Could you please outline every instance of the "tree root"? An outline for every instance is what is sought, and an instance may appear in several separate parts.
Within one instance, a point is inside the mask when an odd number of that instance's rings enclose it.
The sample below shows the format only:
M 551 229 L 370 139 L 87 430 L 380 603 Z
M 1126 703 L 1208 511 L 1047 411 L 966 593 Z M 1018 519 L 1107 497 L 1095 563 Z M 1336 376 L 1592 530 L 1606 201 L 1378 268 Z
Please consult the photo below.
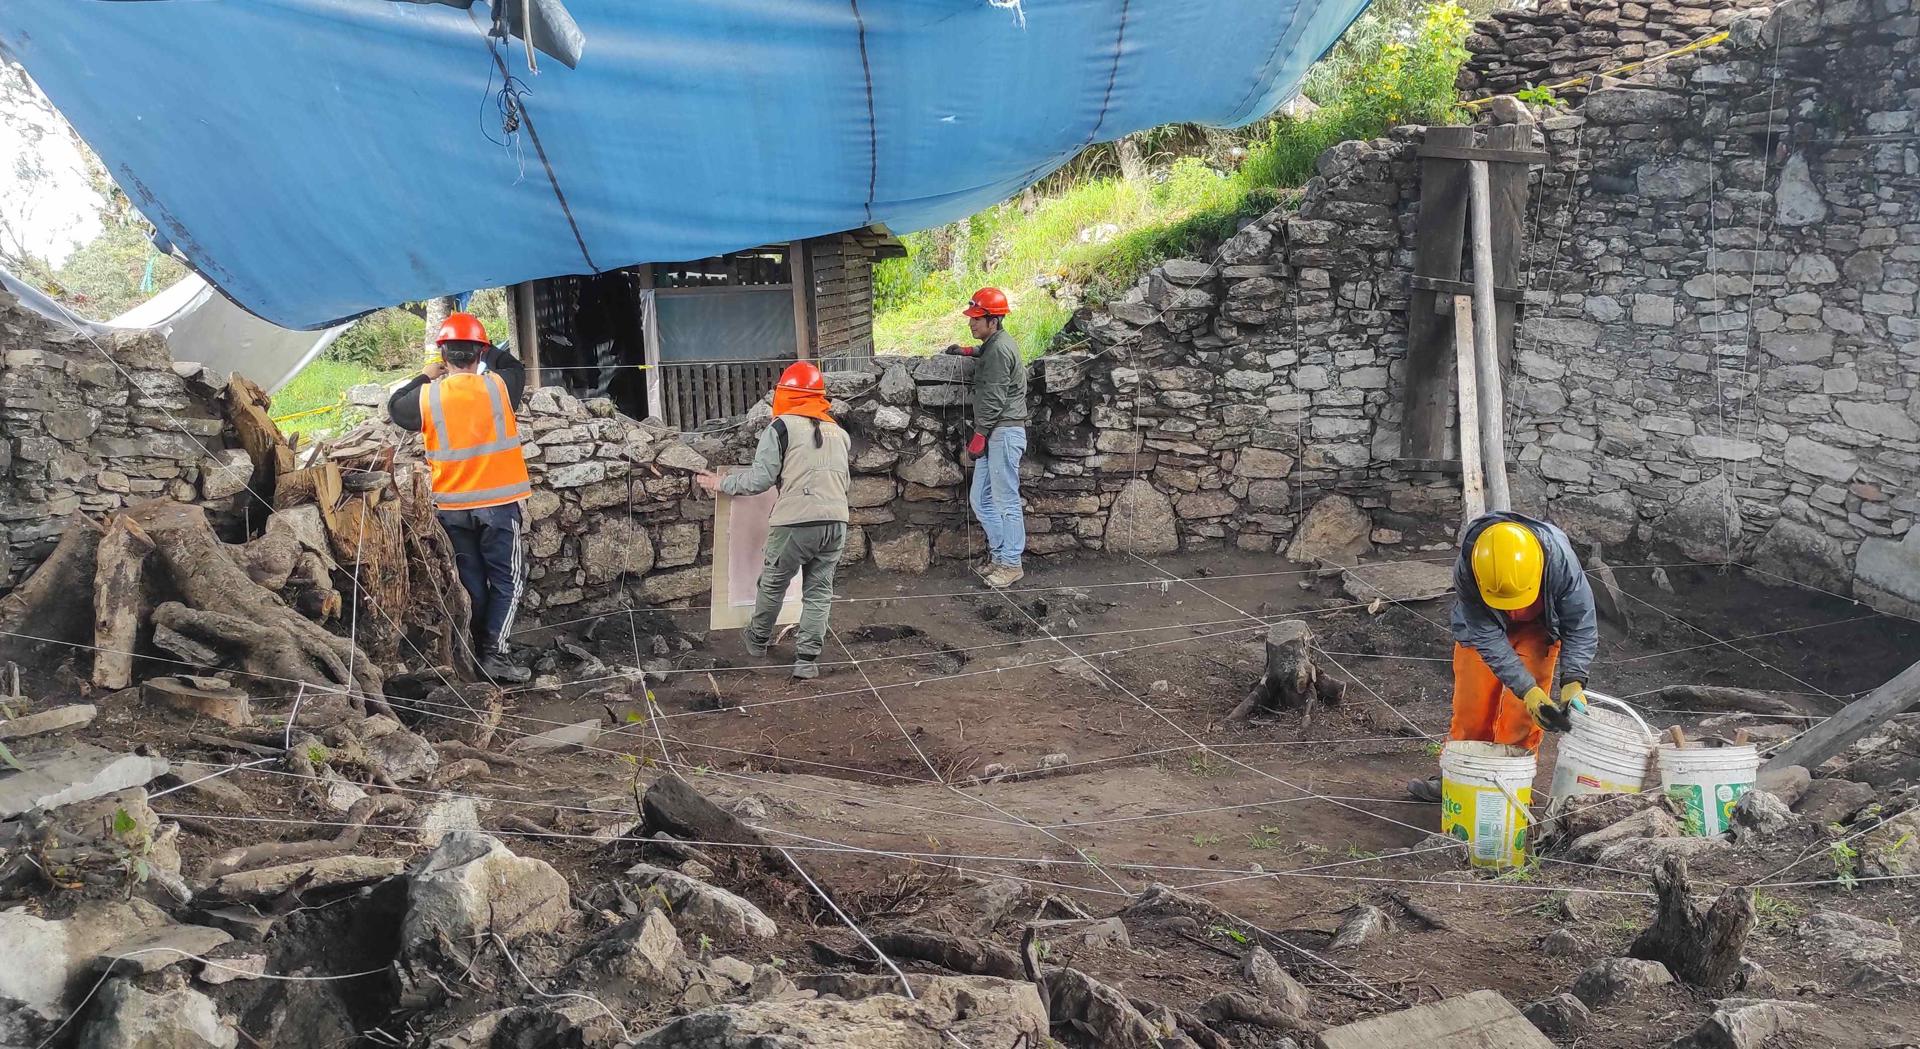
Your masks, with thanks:
M 230 874 L 269 866 L 308 861 L 330 856 L 347 854 L 356 848 L 367 823 L 376 815 L 410 808 L 409 803 L 400 795 L 370 795 L 355 802 L 347 814 L 345 822 L 333 837 L 303 841 L 266 843 L 234 849 L 215 857 L 208 862 L 203 879 L 209 882 Z

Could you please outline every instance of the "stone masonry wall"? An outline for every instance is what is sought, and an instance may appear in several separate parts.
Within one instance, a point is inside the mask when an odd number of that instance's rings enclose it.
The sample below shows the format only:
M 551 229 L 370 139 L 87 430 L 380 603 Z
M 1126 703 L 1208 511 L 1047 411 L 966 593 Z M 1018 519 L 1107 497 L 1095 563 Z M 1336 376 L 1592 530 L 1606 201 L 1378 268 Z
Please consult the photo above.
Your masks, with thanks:
M 1657 57 L 1728 27 L 1742 10 L 1761 6 L 1762 0 L 1545 0 L 1494 13 L 1477 23 L 1465 43 L 1471 55 L 1456 82 L 1464 98 L 1474 98 L 1511 93 L 1524 88 L 1553 83 Z M 1585 97 L 1587 86 L 1564 89 L 1557 94 L 1571 102 Z M 1642 80 L 1661 76 L 1656 66 L 1637 76 Z
M 0 289 L 0 592 L 38 565 L 76 513 L 99 515 L 143 499 L 166 496 L 226 510 L 243 489 L 252 470 L 244 452 L 224 450 L 221 438 L 224 422 L 215 378 L 197 365 L 174 364 L 163 337 L 147 334 L 86 336 L 59 329 Z
M 1915 149 L 1917 0 L 1791 0 L 1774 15 L 1758 9 L 1725 20 L 1731 40 L 1595 91 L 1578 109 L 1545 112 L 1533 138 L 1552 158 L 1533 174 L 1521 320 L 1506 392 L 1515 505 L 1553 518 L 1586 540 L 1663 539 L 1706 561 L 1739 556 L 1771 571 L 1898 609 L 1920 608 L 1920 542 L 1913 541 L 1920 472 L 1920 156 Z M 1323 509 L 1366 543 L 1445 541 L 1459 518 L 1458 479 L 1398 468 L 1408 289 L 1418 211 L 1418 127 L 1328 150 L 1298 201 L 1251 221 L 1207 259 L 1165 261 L 1116 302 L 1075 318 L 1083 347 L 1035 362 L 1025 484 L 1031 553 L 1287 552 Z M 537 490 L 529 505 L 530 621 L 553 621 L 631 603 L 697 602 L 708 590 L 712 502 L 691 495 L 689 470 L 746 461 L 769 414 L 766 401 L 729 429 L 682 437 L 551 389 L 535 391 L 521 416 Z M 147 348 L 128 347 L 132 386 L 92 367 L 78 348 L 15 340 L 7 345 L 8 503 L 2 508 L 14 551 L 45 544 L 64 513 L 106 509 L 145 491 L 199 496 L 197 466 L 152 411 L 163 402 L 217 433 L 217 414 L 193 407 L 192 384 Z M 969 431 L 965 359 L 880 357 L 829 376 L 836 413 L 855 437 L 854 528 L 848 557 L 901 573 L 981 552 L 955 453 Z M 1616 11 L 1594 0 L 1579 13 Z

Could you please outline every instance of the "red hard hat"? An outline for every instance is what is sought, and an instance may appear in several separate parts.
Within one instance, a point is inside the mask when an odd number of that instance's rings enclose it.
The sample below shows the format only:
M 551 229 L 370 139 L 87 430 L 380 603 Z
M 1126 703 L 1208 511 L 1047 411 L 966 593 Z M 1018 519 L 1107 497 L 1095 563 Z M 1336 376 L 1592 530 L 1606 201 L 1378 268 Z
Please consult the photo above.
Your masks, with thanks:
M 1008 300 L 1003 290 L 993 287 L 984 287 L 975 292 L 963 313 L 969 317 L 996 316 L 1005 317 L 1009 312 Z
M 482 322 L 472 314 L 464 312 L 453 312 L 443 321 L 435 340 L 436 345 L 455 341 L 485 343 L 489 341 Z
M 797 361 L 786 368 L 781 375 L 778 382 L 779 387 L 788 389 L 821 392 L 825 391 L 824 377 L 820 369 L 811 361 Z

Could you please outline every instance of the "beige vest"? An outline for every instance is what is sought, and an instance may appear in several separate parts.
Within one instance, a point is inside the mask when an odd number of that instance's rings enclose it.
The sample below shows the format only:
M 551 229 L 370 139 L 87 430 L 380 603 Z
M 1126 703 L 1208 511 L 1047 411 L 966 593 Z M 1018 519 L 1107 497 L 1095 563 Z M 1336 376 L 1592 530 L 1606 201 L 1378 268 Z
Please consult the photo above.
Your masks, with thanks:
M 771 526 L 849 521 L 849 461 L 850 440 L 846 432 L 836 424 L 822 422 L 806 416 L 786 415 L 775 421 L 786 429 L 785 453 L 782 464 L 777 501 L 770 518 Z M 814 445 L 814 433 L 817 426 L 822 439 L 819 448 Z

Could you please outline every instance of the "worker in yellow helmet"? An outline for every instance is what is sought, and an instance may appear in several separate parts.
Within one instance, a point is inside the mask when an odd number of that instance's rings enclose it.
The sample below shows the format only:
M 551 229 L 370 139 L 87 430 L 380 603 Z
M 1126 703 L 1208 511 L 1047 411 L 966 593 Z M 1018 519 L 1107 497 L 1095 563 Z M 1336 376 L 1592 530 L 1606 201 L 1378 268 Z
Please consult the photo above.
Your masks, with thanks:
M 1569 538 L 1559 527 L 1512 512 L 1495 512 L 1476 519 L 1468 526 L 1454 570 L 1455 604 L 1452 613 L 1454 692 L 1450 739 L 1488 742 L 1537 749 L 1545 731 L 1565 731 L 1571 727 L 1571 710 L 1586 708 L 1584 685 L 1599 642 L 1594 596 Z M 1440 780 L 1435 778 L 1411 780 L 1409 790 L 1419 800 L 1440 801 Z M 1557 702 L 1551 691 L 1557 664 L 1562 679 Z

